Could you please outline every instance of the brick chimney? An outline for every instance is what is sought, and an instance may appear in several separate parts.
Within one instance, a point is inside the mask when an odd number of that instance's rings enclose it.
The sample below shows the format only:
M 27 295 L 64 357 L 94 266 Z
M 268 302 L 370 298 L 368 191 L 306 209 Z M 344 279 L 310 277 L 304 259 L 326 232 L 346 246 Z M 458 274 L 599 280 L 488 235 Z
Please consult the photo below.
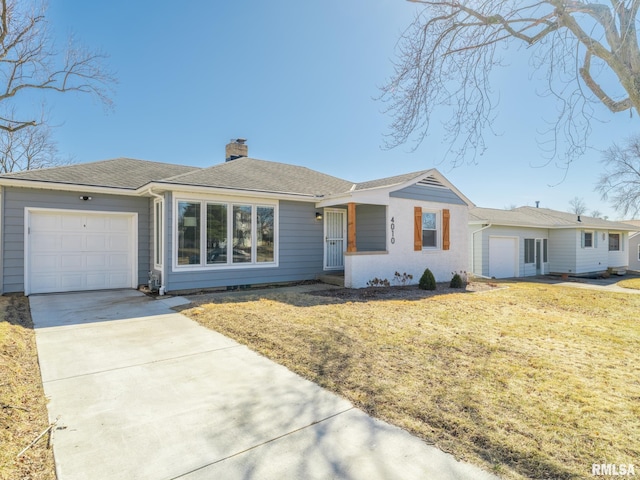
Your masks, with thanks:
M 239 158 L 248 156 L 248 147 L 246 144 L 247 139 L 241 138 L 236 139 L 232 139 L 226 146 L 225 153 L 225 161 L 228 162 Z

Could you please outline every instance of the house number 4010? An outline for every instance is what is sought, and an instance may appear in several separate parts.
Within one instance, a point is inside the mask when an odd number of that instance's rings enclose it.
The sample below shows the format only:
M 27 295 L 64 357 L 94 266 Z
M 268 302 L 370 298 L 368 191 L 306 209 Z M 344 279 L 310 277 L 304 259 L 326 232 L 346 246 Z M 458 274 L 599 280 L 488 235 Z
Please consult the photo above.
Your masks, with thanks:
M 391 238 L 390 240 L 391 244 L 395 244 L 395 239 L 394 235 L 395 227 L 395 221 L 393 216 L 391 219 L 390 225 L 391 231 Z

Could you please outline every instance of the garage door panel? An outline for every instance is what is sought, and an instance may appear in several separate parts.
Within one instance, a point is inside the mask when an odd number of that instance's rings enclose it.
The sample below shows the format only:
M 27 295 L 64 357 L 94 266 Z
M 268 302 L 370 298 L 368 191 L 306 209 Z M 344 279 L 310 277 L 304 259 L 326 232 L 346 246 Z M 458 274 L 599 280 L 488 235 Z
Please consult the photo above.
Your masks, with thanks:
M 117 255 L 113 254 L 109 256 L 109 266 L 112 267 L 122 269 L 126 268 L 129 264 L 130 260 L 128 255 Z
M 86 236 L 86 243 L 84 248 L 89 251 L 104 251 L 107 247 L 107 240 L 104 235 L 97 235 L 93 234 Z M 127 243 L 123 244 L 123 247 L 125 247 L 129 244 Z
M 79 234 L 60 234 L 60 240 L 56 246 L 56 250 L 69 251 L 80 251 L 83 247 L 83 235 Z M 55 231 L 50 233 L 51 237 L 52 236 L 56 235 Z
M 84 215 L 65 215 L 60 218 L 60 225 L 62 229 L 70 230 L 74 230 L 74 231 L 82 229 L 84 225 Z
M 63 269 L 82 269 L 83 265 L 83 255 L 79 254 L 64 254 L 59 256 L 59 267 Z
M 118 218 L 112 218 L 109 222 L 109 230 L 112 232 L 118 232 L 125 233 L 127 232 L 129 228 L 128 223 L 126 219 Z
M 131 214 L 110 214 L 79 212 L 51 212 L 35 211 L 29 213 L 29 232 L 27 236 L 28 254 L 28 271 L 29 293 L 40 293 L 134 287 L 136 267 L 134 248 L 135 233 Z

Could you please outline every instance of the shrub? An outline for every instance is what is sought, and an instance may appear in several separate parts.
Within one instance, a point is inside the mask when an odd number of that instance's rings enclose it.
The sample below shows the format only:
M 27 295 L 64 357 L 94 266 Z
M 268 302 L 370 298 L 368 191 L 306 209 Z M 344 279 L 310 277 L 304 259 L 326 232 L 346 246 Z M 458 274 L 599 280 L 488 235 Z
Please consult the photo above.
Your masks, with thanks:
M 461 276 L 457 273 L 455 273 L 452 278 L 450 284 L 450 288 L 455 288 L 457 289 L 464 288 L 464 283 Z
M 432 272 L 427 268 L 420 279 L 419 284 L 419 288 L 425 290 L 436 290 L 436 283 L 435 278 Z

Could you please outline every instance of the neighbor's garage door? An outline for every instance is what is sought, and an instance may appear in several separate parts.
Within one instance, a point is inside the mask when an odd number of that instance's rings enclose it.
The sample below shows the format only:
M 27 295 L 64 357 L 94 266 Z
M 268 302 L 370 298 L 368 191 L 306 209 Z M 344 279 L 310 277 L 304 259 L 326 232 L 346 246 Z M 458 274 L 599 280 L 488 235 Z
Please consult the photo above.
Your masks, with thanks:
M 25 293 L 43 293 L 135 287 L 136 276 L 135 231 L 135 214 L 110 214 L 90 212 L 63 212 L 29 211 L 27 215 L 28 227 L 26 234 L 26 266 Z
M 515 237 L 489 237 L 489 277 L 502 278 L 516 277 L 518 273 L 517 270 L 517 245 L 518 239 Z

